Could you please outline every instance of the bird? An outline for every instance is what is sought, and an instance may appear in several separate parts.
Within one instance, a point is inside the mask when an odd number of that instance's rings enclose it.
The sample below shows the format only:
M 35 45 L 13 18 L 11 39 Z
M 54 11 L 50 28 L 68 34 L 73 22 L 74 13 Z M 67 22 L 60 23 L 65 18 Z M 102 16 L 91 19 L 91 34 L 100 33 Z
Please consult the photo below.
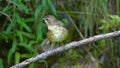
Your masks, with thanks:
M 48 15 L 47 17 L 43 19 L 46 24 L 47 24 L 48 28 L 47 37 L 50 42 L 54 45 L 57 43 L 60 43 L 66 40 L 68 36 L 68 29 L 66 29 L 64 24 L 60 21 L 56 19 L 53 15 Z

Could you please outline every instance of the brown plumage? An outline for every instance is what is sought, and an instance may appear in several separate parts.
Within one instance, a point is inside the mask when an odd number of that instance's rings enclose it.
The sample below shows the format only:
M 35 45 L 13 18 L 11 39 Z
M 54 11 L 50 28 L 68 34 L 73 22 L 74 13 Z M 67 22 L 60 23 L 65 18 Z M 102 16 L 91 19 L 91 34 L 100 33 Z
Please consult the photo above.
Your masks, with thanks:
M 64 24 L 60 21 L 57 20 L 54 16 L 50 15 L 48 16 L 46 17 L 48 18 L 44 18 L 44 20 L 48 27 L 48 31 L 47 36 L 49 41 L 54 44 L 54 43 L 58 42 L 62 42 L 63 41 L 67 38 L 68 34 L 68 30 L 64 27 Z

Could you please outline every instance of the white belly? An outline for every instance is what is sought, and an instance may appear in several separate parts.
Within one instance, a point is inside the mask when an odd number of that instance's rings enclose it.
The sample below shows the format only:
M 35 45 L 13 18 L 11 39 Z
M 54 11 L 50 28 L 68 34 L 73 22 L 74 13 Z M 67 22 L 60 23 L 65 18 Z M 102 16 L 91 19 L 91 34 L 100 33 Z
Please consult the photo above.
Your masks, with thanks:
M 67 29 L 60 27 L 62 28 L 57 28 L 52 31 L 48 32 L 48 39 L 52 42 L 61 42 L 67 38 L 68 33 Z

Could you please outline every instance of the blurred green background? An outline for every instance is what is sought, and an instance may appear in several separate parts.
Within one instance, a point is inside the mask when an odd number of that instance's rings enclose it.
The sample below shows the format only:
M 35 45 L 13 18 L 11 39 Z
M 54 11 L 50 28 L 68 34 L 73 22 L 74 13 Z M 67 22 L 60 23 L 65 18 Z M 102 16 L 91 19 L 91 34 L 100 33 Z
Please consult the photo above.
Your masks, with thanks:
M 43 51 L 37 48 L 40 48 L 40 44 L 46 39 L 47 26 L 46 25 L 42 20 L 48 15 L 52 15 L 56 16 L 59 20 L 63 21 L 65 25 L 69 28 L 71 28 L 70 33 L 70 37 L 67 43 L 73 41 L 82 40 L 83 38 L 87 38 L 95 35 L 112 32 L 119 30 L 120 24 L 120 16 L 119 18 L 120 12 L 120 0 L 0 0 L 0 68 L 7 68 L 13 65 L 17 64 L 26 59 L 37 55 Z M 51 68 L 49 67 L 58 68 L 87 68 L 90 66 L 94 66 L 90 68 L 119 68 L 120 66 L 120 37 L 115 37 L 106 40 L 102 40 L 92 43 L 87 44 L 67 51 L 60 57 L 55 60 L 55 56 L 53 56 L 47 60 L 41 60 L 37 62 L 31 64 L 26 67 L 27 68 Z M 77 31 L 74 25 L 75 24 L 78 29 Z

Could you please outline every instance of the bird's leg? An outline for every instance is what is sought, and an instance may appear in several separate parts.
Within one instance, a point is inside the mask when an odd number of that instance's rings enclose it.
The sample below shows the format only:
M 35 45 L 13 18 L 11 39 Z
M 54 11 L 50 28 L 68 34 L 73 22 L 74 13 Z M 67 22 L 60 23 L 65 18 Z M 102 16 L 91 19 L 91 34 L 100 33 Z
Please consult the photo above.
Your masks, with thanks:
M 52 43 L 51 46 L 51 50 L 56 48 L 64 44 L 60 43 L 62 42 L 58 42 L 56 43 Z
M 51 49 L 50 50 L 54 49 L 55 43 L 51 43 Z

